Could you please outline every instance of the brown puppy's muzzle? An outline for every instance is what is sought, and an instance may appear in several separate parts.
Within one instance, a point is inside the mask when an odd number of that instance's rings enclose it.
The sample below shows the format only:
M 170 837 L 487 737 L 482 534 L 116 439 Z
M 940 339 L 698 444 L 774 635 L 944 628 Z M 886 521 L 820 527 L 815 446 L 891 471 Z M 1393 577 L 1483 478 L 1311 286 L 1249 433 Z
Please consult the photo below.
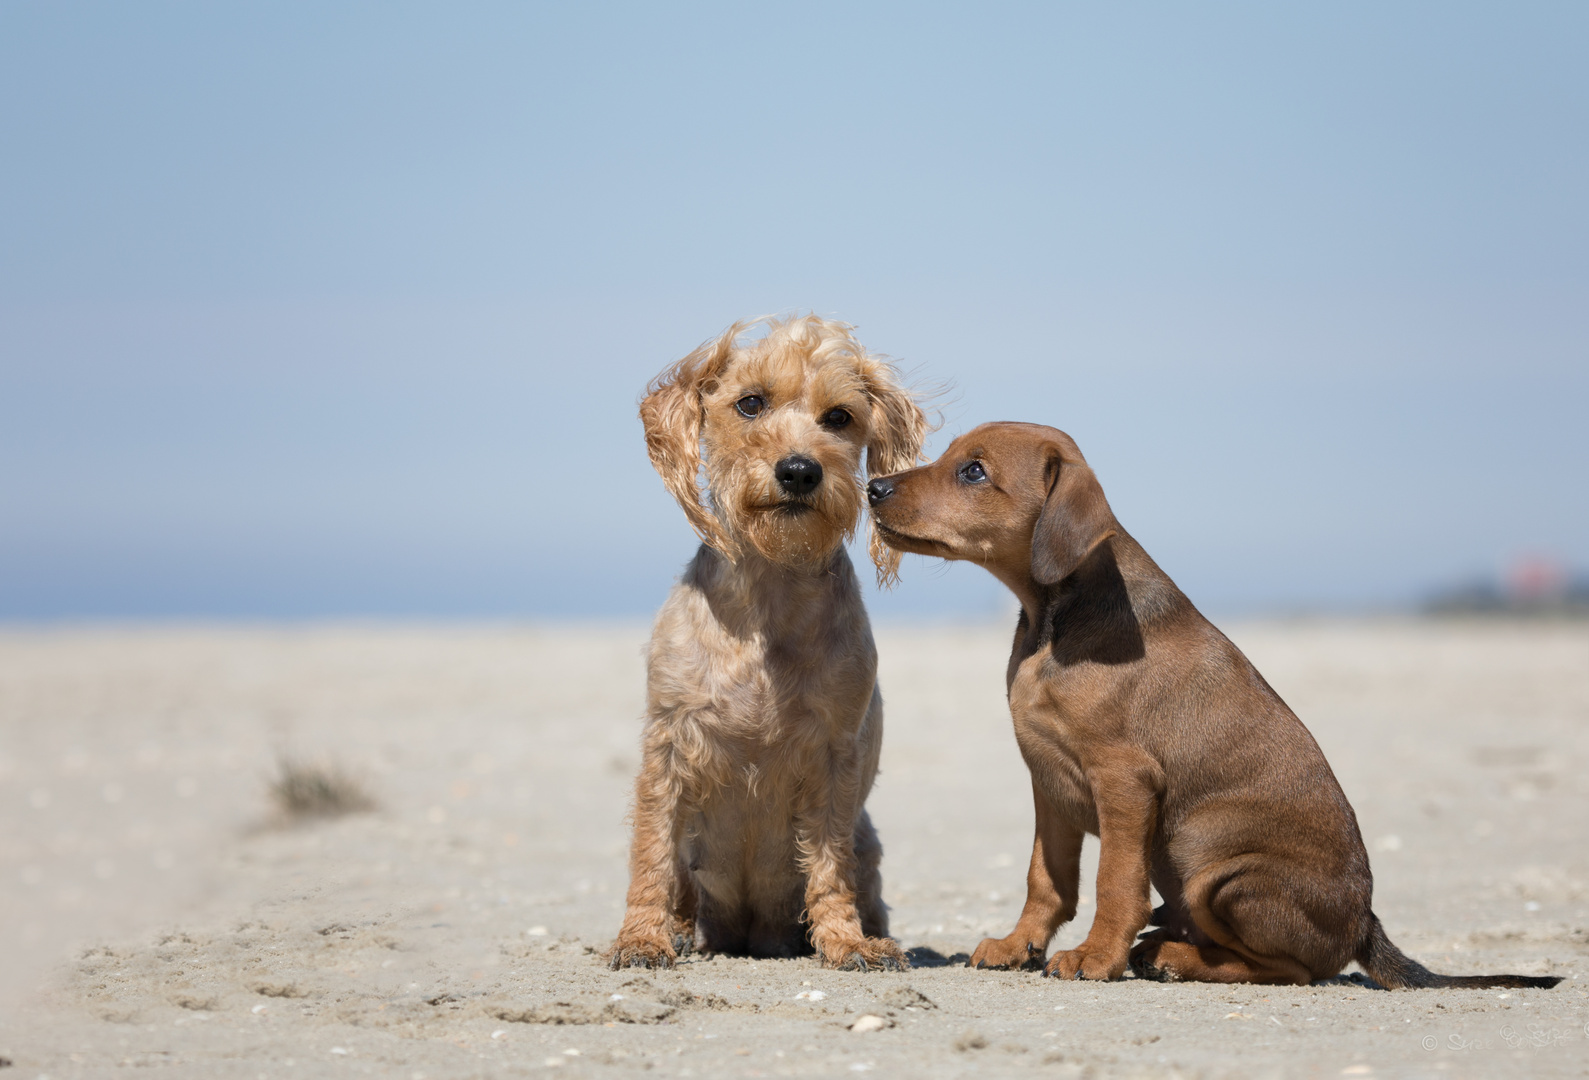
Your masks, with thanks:
M 896 498 L 899 492 L 898 478 L 903 474 L 872 479 L 867 486 L 867 498 L 872 511 L 872 519 L 880 538 L 890 547 L 900 551 L 948 557 L 946 545 L 938 541 L 912 535 L 910 523 L 915 517 L 907 499 L 901 500 Z
M 899 548 L 899 541 L 905 538 L 899 530 L 891 526 L 889 518 L 898 518 L 899 501 L 891 502 L 899 489 L 894 476 L 874 478 L 867 485 L 867 496 L 874 524 L 885 541 L 895 548 Z

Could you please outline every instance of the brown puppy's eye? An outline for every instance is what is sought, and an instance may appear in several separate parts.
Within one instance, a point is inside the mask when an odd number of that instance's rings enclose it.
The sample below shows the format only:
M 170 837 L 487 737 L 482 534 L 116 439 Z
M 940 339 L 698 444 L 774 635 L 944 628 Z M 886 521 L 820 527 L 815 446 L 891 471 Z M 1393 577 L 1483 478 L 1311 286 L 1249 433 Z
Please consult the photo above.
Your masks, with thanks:
M 735 402 L 735 409 L 746 418 L 754 418 L 764 411 L 766 404 L 764 398 L 759 395 L 748 395 Z
M 850 413 L 842 408 L 833 408 L 823 415 L 821 422 L 823 426 L 834 430 L 842 428 L 849 424 L 852 418 Z
M 987 480 L 987 475 L 984 467 L 980 461 L 973 460 L 962 466 L 959 471 L 959 475 L 964 482 L 974 484 L 983 482 Z

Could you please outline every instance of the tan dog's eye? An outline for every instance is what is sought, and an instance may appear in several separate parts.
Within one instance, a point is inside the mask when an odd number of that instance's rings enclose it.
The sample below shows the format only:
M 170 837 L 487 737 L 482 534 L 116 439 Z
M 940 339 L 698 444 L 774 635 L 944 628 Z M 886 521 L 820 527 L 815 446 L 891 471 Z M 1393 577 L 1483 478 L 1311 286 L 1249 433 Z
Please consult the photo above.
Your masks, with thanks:
M 748 395 L 735 402 L 735 409 L 746 418 L 754 418 L 762 413 L 766 406 L 764 398 L 759 395 Z
M 844 408 L 833 408 L 823 415 L 821 422 L 824 427 L 836 430 L 847 426 L 852 419 L 851 414 Z
M 960 467 L 959 474 L 963 481 L 974 484 L 983 482 L 988 478 L 982 462 L 973 460 Z

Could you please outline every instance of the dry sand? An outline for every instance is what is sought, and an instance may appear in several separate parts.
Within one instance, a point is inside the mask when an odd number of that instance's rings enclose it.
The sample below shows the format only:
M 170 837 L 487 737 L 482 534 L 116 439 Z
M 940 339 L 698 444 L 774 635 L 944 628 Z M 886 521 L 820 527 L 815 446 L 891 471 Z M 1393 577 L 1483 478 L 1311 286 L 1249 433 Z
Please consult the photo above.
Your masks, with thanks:
M 1568 980 L 1554 991 L 1377 991 L 1350 984 L 1303 988 L 1071 983 L 928 964 L 1010 929 L 1021 901 L 1032 808 L 1002 699 L 1007 628 L 883 628 L 878 632 L 887 718 L 883 773 L 870 805 L 885 845 L 884 875 L 896 935 L 926 962 L 906 974 L 833 974 L 808 961 L 701 960 L 658 974 L 608 972 L 596 955 L 618 927 L 625 884 L 626 792 L 636 761 L 643 627 L 10 630 L 0 635 L 0 1040 L 5 1077 L 509 1076 L 557 1068 L 564 1075 L 1026 1075 L 1581 1076 L 1589 1067 L 1589 625 L 1300 622 L 1233 625 L 1231 634 L 1316 733 L 1355 805 L 1375 862 L 1377 911 L 1400 946 L 1441 971 L 1559 973 Z M 381 804 L 375 812 L 289 827 L 271 823 L 265 787 L 280 751 L 337 761 L 362 774 Z M 1078 942 L 1091 918 L 1090 898 L 1059 944 Z M 861 1015 L 879 1016 L 881 1031 L 849 1030 Z M 1090 840 L 1083 885 L 1089 894 L 1097 844 Z

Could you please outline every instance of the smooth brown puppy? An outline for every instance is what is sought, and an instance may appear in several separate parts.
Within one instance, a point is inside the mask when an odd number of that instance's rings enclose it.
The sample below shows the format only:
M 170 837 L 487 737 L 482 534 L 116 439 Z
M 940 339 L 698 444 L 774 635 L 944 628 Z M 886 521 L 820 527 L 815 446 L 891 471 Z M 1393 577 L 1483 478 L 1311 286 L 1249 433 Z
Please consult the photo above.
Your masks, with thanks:
M 1129 965 L 1142 977 L 1166 980 L 1303 984 L 1335 975 L 1352 959 L 1385 988 L 1555 986 L 1558 977 L 1438 975 L 1405 956 L 1391 943 L 1371 909 L 1372 876 L 1353 810 L 1311 734 L 1234 645 L 1207 621 L 1116 520 L 1098 482 L 1074 442 L 1061 431 L 1031 423 L 986 424 L 957 439 L 937 462 L 871 481 L 868 492 L 879 536 L 900 551 L 979 562 L 1015 592 L 1022 606 L 1007 672 L 1008 696 L 1018 743 L 1033 780 L 1037 827 L 1024 910 L 1009 937 L 981 941 L 970 961 L 979 968 L 1040 967 L 1056 929 L 1075 916 L 1083 833 L 1101 837 L 1096 916 L 1085 942 L 1048 960 L 1043 973 L 1065 978 L 1114 979 Z M 1165 902 L 1150 913 L 1150 881 Z M 1132 944 L 1148 923 L 1159 928 Z

